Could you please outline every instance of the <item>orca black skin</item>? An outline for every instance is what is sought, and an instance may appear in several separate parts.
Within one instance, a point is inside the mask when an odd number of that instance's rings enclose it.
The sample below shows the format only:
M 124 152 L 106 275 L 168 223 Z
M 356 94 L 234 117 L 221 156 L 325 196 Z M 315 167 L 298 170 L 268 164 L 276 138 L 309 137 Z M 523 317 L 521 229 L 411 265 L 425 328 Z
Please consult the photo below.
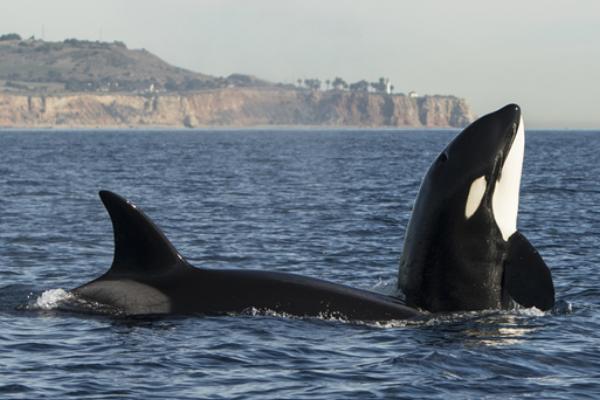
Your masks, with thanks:
M 292 274 L 262 271 L 202 269 L 191 266 L 177 251 L 161 231 L 144 213 L 122 197 L 107 191 L 101 191 L 100 196 L 111 218 L 114 232 L 115 248 L 113 263 L 109 271 L 97 279 L 71 291 L 80 298 L 109 307 L 122 314 L 129 315 L 170 314 L 191 314 L 195 313 L 215 315 L 229 313 L 239 313 L 249 309 L 270 310 L 297 316 L 314 316 L 337 317 L 353 320 L 376 321 L 413 318 L 422 314 L 418 311 L 406 306 L 396 298 L 315 279 Z
M 434 312 L 510 308 L 517 305 L 548 310 L 554 306 L 554 289 L 551 274 L 538 252 L 516 228 L 520 181 L 524 151 L 524 128 L 520 108 L 514 103 L 477 120 L 461 132 L 434 161 L 422 183 L 405 236 L 404 247 L 399 266 L 398 287 L 405 293 L 407 305 Z

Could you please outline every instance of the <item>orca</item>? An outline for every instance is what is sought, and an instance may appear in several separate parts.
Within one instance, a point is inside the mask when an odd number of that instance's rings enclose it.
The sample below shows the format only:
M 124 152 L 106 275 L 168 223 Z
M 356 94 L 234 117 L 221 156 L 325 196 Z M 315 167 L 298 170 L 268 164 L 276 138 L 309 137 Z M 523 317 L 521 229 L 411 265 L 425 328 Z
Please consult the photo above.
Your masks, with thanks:
M 524 147 L 524 127 L 520 108 L 514 103 L 475 121 L 456 136 L 430 167 L 422 182 L 406 232 L 399 268 L 397 286 L 405 297 L 385 295 L 295 274 L 253 270 L 196 268 L 184 259 L 157 226 L 135 205 L 115 193 L 101 190 L 100 197 L 112 221 L 114 236 L 114 255 L 112 265 L 104 275 L 71 291 L 78 298 L 121 315 L 180 314 L 218 315 L 242 313 L 253 309 L 303 317 L 310 316 L 336 317 L 351 320 L 376 321 L 418 318 L 433 312 L 444 312 L 531 307 L 548 310 L 554 306 L 554 289 L 551 273 L 536 249 L 516 228 Z
M 329 282 L 323 280 L 287 273 L 252 270 L 195 268 L 185 260 L 156 225 L 136 206 L 117 194 L 107 191 L 100 191 L 100 197 L 112 220 L 114 236 L 114 255 L 112 265 L 104 275 L 73 290 L 73 294 L 80 300 L 97 305 L 99 309 L 127 316 L 173 314 L 193 314 L 216 315 L 245 312 L 254 309 L 304 317 L 331 317 L 351 320 L 378 321 L 415 318 L 424 314 L 403 304 L 398 298 Z
M 397 285 L 404 295 L 408 306 L 431 312 L 445 312 L 522 307 L 536 307 L 542 310 L 550 310 L 554 304 L 554 288 L 551 273 L 539 253 L 517 228 L 520 183 L 524 153 L 525 133 L 520 106 L 510 104 L 475 121 L 454 138 L 435 160 L 422 181 L 407 229 L 400 259 Z

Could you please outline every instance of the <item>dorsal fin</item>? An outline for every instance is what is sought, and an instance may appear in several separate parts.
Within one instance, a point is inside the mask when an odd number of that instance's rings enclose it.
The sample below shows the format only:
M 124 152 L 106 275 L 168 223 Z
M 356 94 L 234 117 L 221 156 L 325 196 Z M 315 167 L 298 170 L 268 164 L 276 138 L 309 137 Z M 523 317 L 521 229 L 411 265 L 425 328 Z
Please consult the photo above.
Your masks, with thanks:
M 98 193 L 111 218 L 113 227 L 115 248 L 113 262 L 109 274 L 147 274 L 160 273 L 175 267 L 180 264 L 187 264 L 163 233 L 146 215 L 133 204 L 124 198 L 112 192 L 103 190 Z

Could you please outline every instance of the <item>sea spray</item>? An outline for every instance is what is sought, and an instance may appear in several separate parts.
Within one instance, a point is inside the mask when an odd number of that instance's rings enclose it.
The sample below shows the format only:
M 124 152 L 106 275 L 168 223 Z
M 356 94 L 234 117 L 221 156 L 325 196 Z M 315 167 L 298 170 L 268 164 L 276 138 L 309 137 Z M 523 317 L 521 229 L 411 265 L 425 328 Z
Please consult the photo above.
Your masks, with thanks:
M 37 297 L 35 301 L 30 307 L 31 309 L 44 310 L 52 310 L 57 308 L 66 301 L 73 299 L 73 295 L 69 292 L 61 288 L 45 290 L 41 295 Z

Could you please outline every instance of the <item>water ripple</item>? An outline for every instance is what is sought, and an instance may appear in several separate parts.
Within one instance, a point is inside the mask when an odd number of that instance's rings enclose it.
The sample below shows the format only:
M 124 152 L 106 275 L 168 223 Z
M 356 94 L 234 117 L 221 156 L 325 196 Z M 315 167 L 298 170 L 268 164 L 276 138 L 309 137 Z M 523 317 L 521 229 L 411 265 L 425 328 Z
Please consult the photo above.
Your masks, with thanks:
M 551 313 L 534 310 L 489 311 L 428 316 L 418 321 L 365 324 L 325 318 L 295 318 L 252 310 L 241 316 L 182 318 L 130 318 L 75 314 L 68 306 L 67 290 L 104 273 L 112 261 L 112 226 L 96 195 L 99 188 L 114 190 L 136 201 L 163 229 L 180 251 L 198 267 L 267 269 L 300 273 L 386 293 L 393 291 L 403 235 L 421 178 L 434 158 L 455 133 L 442 131 L 231 131 L 165 132 L 0 132 L 0 326 L 0 398 L 285 399 L 405 398 L 428 399 L 467 398 L 596 398 L 600 390 L 600 290 L 598 286 L 600 231 L 600 166 L 597 162 L 600 138 L 597 132 L 536 132 L 528 136 L 521 199 L 520 229 L 534 243 L 552 269 L 559 301 Z

